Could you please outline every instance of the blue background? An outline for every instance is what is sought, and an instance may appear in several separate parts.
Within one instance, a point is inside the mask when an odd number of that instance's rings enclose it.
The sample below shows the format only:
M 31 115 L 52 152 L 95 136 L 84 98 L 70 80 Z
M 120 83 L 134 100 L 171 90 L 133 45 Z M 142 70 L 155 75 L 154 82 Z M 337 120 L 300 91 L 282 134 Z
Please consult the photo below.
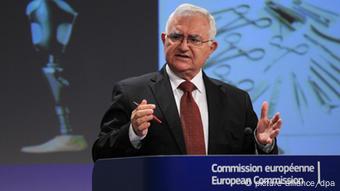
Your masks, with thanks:
M 159 1 L 159 33 L 165 31 L 165 25 L 168 16 L 180 3 L 191 3 L 205 8 L 212 13 L 222 10 L 249 4 L 249 11 L 243 15 L 250 20 L 256 20 L 262 18 L 270 18 L 272 22 L 270 26 L 261 28 L 251 24 L 217 35 L 216 39 L 219 44 L 218 48 L 211 56 L 205 71 L 211 77 L 225 81 L 248 91 L 252 99 L 255 112 L 260 116 L 261 103 L 266 100 L 270 105 L 269 115 L 271 116 L 280 111 L 283 121 L 282 130 L 278 140 L 279 145 L 283 154 L 340 154 L 340 130 L 339 120 L 340 112 L 340 77 L 339 73 L 340 61 L 331 56 L 323 49 L 309 41 L 303 36 L 306 34 L 314 39 L 340 57 L 340 43 L 328 40 L 319 36 L 311 30 L 311 25 L 320 30 L 327 30 L 340 40 L 340 17 L 316 9 L 312 9 L 318 14 L 330 20 L 329 26 L 326 27 L 305 15 L 305 22 L 297 22 L 293 24 L 295 30 L 290 29 L 267 10 L 265 1 L 253 1 L 249 0 L 233 1 L 212 0 L 208 1 L 193 0 L 189 1 L 169 1 Z M 241 50 L 248 51 L 256 48 L 263 49 L 265 53 L 262 58 L 256 60 L 241 56 L 231 59 L 216 61 L 212 64 L 211 60 L 222 52 L 222 57 L 231 57 L 238 54 L 237 50 L 223 51 L 231 45 L 225 39 L 240 35 L 239 42 L 234 44 Z M 323 9 L 336 13 L 340 13 L 340 1 L 329 1 L 311 0 L 302 2 L 306 5 L 315 5 Z M 217 30 L 240 17 L 232 11 L 215 15 Z M 328 104 L 335 106 L 331 110 L 327 105 L 321 103 L 308 80 L 314 80 L 325 92 L 329 99 Z M 290 51 L 287 55 L 287 50 L 271 45 L 272 40 L 284 47 L 288 47 L 296 51 L 304 52 L 304 48 L 296 50 L 296 46 L 303 45 L 307 47 L 307 51 L 301 55 Z M 159 40 L 159 68 L 164 64 L 163 44 Z M 315 70 L 332 86 L 335 91 L 332 90 L 313 73 L 311 67 Z M 292 9 L 295 5 L 290 1 L 274 1 L 288 8 Z M 335 77 L 335 80 L 313 63 L 311 59 L 315 60 L 323 68 Z M 242 25 L 248 22 L 244 19 L 240 19 L 228 26 Z M 249 84 L 237 84 L 243 80 L 251 80 L 255 83 L 251 90 Z M 273 37 L 278 35 L 282 36 L 282 41 L 278 41 Z M 338 70 L 333 69 L 328 62 L 332 63 Z M 225 71 L 226 66 L 230 66 L 230 72 Z M 270 69 L 266 71 L 268 65 Z M 272 63 L 277 60 L 276 64 Z

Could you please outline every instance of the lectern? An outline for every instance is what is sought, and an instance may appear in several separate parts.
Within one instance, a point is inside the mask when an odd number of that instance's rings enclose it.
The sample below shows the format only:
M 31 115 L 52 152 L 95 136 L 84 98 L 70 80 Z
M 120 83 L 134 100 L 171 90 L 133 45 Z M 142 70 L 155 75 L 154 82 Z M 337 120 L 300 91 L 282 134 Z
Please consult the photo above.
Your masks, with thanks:
M 98 160 L 95 164 L 93 171 L 93 191 L 189 191 L 199 191 L 256 190 L 340 190 L 340 156 L 267 156 L 263 155 L 259 156 L 231 156 L 161 156 L 139 157 L 108 159 Z

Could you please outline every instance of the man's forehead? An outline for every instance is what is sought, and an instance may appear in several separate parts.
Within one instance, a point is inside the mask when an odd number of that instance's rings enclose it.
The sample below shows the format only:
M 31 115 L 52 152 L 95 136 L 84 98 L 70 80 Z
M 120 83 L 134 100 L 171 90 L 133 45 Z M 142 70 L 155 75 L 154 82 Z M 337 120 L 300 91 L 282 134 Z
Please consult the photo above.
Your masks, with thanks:
M 192 21 L 196 22 L 200 22 L 200 23 L 209 25 L 209 20 L 205 15 L 198 13 L 194 13 L 190 14 L 186 14 L 174 15 L 172 18 L 170 23 L 175 23 L 184 22 L 182 23 L 188 22 L 192 22 Z
M 182 33 L 184 32 L 189 33 L 192 35 L 199 35 L 208 34 L 210 28 L 209 21 L 206 17 L 200 14 L 196 14 L 192 15 L 181 15 L 175 16 L 172 18 L 168 29 L 170 30 L 167 32 L 173 32 Z

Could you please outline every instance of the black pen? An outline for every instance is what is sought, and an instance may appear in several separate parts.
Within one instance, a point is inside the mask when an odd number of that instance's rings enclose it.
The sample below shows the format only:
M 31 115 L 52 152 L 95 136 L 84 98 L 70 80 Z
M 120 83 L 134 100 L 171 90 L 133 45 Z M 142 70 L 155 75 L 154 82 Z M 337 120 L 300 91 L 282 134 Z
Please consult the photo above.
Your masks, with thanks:
M 152 113 L 153 118 L 157 123 L 161 124 L 162 122 L 158 117 L 153 114 Z M 137 102 L 133 101 L 133 105 L 134 103 L 136 106 L 140 106 L 139 105 Z

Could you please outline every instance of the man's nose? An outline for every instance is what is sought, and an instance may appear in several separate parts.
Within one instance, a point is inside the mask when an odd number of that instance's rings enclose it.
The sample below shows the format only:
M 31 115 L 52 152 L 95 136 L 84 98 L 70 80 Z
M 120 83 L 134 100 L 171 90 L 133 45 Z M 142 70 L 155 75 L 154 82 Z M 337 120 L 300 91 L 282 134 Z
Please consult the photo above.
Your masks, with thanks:
M 181 41 L 183 42 L 180 42 L 179 47 L 182 51 L 186 51 L 189 50 L 189 47 L 187 38 L 185 38 Z

